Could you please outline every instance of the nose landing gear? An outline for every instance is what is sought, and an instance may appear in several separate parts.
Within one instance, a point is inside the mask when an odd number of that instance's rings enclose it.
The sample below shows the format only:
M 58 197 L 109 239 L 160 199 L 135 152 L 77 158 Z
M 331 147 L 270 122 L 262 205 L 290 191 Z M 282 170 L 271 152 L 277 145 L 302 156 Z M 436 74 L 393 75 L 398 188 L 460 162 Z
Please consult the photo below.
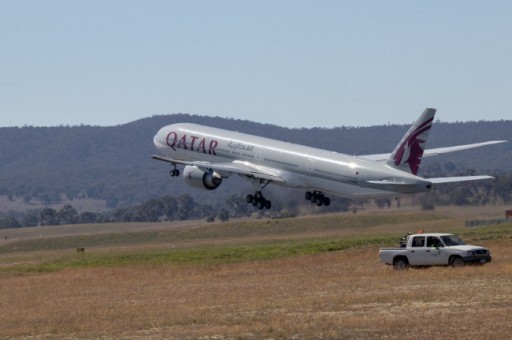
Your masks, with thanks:
M 180 175 L 180 173 L 179 168 L 178 170 L 176 164 L 173 164 L 173 168 L 170 171 L 170 176 L 172 177 L 176 177 Z

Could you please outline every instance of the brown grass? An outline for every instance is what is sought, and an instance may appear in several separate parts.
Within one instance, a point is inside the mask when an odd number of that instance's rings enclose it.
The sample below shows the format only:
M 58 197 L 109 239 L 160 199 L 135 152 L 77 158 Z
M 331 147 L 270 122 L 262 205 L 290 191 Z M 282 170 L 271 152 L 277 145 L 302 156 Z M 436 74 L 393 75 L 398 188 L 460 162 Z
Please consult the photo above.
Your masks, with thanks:
M 468 338 L 505 339 L 512 331 L 512 257 L 509 241 L 491 241 L 483 245 L 491 247 L 495 260 L 490 265 L 460 268 L 435 268 L 398 272 L 378 262 L 376 248 L 365 248 L 269 261 L 207 266 L 149 265 L 57 271 L 56 273 L 0 277 L 0 337 L 23 337 L 27 336 L 96 338 L 100 337 L 215 338 L 421 338 L 429 337 L 461 339 Z
M 386 339 L 435 337 L 441 339 L 505 339 L 510 337 L 512 328 L 512 238 L 500 239 L 492 238 L 479 244 L 491 248 L 494 262 L 483 266 L 413 269 L 399 273 L 379 262 L 377 246 L 273 260 L 216 265 L 192 264 L 187 265 L 165 264 L 119 265 L 83 269 L 67 269 L 49 273 L 5 272 L 0 276 L 0 337 L 83 338 L 201 338 L 205 339 L 314 338 Z M 292 239 L 382 233 L 400 233 L 415 230 L 409 222 L 365 228 L 315 231 L 293 234 L 259 235 L 181 240 L 172 246 L 198 247 L 210 244 L 249 244 L 269 238 Z M 14 252 L 0 255 L 0 266 L 17 266 L 21 263 L 40 263 L 68 256 L 70 249 Z M 447 219 L 427 221 L 421 225 L 430 231 L 461 229 L 465 212 L 441 211 Z M 132 252 L 169 247 L 169 243 L 150 243 L 109 246 L 86 249 L 87 253 Z M 38 238 L 41 230 L 47 237 L 80 234 L 79 228 L 68 230 L 64 228 L 16 231 L 11 235 L 13 239 Z M 121 232 L 174 227 L 195 229 L 202 227 L 195 223 L 187 225 L 131 225 Z M 87 233 L 113 232 L 106 226 L 98 226 L 97 230 L 87 227 Z M 227 224 L 223 229 L 235 228 Z

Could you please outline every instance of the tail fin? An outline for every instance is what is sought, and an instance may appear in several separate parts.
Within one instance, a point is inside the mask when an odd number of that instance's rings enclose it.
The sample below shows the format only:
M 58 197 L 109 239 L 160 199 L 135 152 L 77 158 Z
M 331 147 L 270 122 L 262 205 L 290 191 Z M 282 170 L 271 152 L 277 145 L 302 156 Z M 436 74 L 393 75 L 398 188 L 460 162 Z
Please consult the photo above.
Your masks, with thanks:
M 405 135 L 392 153 L 386 163 L 388 165 L 394 168 L 411 173 L 416 175 L 419 169 L 426 143 L 436 111 L 434 108 L 426 108 L 419 118 L 418 118 Z

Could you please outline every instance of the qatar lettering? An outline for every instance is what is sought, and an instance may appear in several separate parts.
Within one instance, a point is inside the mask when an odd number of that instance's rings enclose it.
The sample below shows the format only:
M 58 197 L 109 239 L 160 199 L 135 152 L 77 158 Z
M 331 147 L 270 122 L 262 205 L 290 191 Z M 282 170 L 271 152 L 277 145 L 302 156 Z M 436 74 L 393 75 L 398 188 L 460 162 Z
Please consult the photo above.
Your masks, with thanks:
M 218 140 L 210 139 L 210 140 L 196 136 L 184 134 L 180 136 L 177 132 L 172 131 L 167 134 L 166 141 L 167 145 L 175 151 L 180 148 L 186 150 L 201 152 L 205 154 L 216 155 L 216 148 L 218 144 Z

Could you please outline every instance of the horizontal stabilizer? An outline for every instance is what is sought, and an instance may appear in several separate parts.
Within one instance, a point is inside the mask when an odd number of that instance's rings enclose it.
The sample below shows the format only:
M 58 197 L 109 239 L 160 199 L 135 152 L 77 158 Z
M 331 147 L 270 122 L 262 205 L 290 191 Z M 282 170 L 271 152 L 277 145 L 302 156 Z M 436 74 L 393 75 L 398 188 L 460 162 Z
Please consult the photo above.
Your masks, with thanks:
M 502 143 L 509 142 L 506 140 L 497 140 L 495 141 L 489 141 L 477 143 L 461 145 L 457 146 L 445 147 L 430 149 L 424 151 L 423 156 L 424 157 L 434 156 L 442 154 L 470 149 L 484 146 Z M 377 161 L 385 161 L 391 156 L 390 152 L 385 154 L 381 154 L 363 155 L 359 156 L 359 157 L 370 160 Z
M 494 179 L 494 177 L 490 176 L 483 175 L 481 176 L 466 176 L 450 177 L 430 178 L 425 178 L 425 180 L 429 181 L 434 184 L 450 183 L 455 182 L 471 181 L 475 180 Z
M 499 140 L 497 141 L 490 141 L 478 143 L 469 144 L 449 147 L 433 148 L 435 149 L 426 150 L 423 155 L 424 157 L 429 156 L 433 156 L 445 153 L 453 152 L 458 151 L 475 148 L 483 146 L 491 145 L 496 144 L 508 142 L 505 140 Z

